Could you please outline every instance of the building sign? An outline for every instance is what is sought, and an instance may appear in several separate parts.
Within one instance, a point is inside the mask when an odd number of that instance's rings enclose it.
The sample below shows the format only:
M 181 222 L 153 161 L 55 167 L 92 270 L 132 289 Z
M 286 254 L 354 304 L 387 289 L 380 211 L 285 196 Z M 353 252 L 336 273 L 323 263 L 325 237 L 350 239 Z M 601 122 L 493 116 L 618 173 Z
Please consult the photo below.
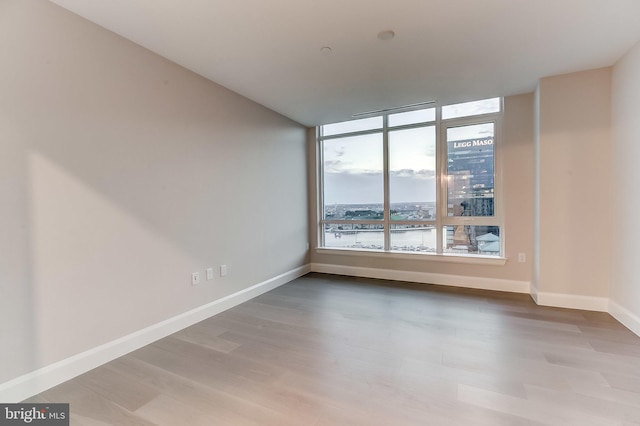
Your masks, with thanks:
M 494 140 L 491 136 L 490 138 L 482 138 L 467 140 L 449 142 L 449 147 L 454 149 L 469 148 L 476 147 L 491 146 L 494 144 Z

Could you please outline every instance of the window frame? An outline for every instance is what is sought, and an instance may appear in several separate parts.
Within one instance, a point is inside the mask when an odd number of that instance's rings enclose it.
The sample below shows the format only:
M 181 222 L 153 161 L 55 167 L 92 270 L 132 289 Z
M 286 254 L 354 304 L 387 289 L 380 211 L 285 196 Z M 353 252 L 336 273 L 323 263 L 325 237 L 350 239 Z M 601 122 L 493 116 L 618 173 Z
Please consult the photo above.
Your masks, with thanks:
M 355 255 L 360 254 L 399 258 L 428 258 L 468 263 L 483 263 L 504 264 L 506 239 L 503 212 L 504 205 L 503 192 L 501 151 L 502 141 L 502 123 L 504 112 L 504 98 L 500 98 L 500 108 L 498 112 L 446 119 L 442 119 L 442 108 L 448 105 L 431 105 L 427 107 L 389 111 L 378 115 L 383 117 L 383 124 L 382 128 L 323 136 L 321 126 L 316 127 L 316 153 L 317 183 L 316 187 L 318 204 L 317 219 L 317 249 L 320 253 L 333 251 Z M 325 219 L 324 188 L 324 151 L 323 142 L 327 140 L 382 133 L 383 143 L 383 220 L 359 220 Z M 436 168 L 435 173 L 436 183 L 435 218 L 430 220 L 391 220 L 389 160 L 389 132 L 417 128 L 424 128 L 435 125 L 436 151 Z M 493 216 L 448 216 L 447 164 L 448 160 L 447 128 L 467 126 L 492 122 L 494 130 L 493 159 L 494 163 Z M 495 226 L 500 228 L 500 252 L 498 256 L 474 253 L 453 253 L 445 251 L 445 238 L 444 227 L 458 225 Z M 370 224 L 383 225 L 384 229 L 383 249 L 335 247 L 326 247 L 325 242 L 325 228 L 326 224 L 335 224 L 366 225 Z M 391 225 L 409 225 L 432 226 L 436 229 L 436 252 L 391 250 Z M 389 127 L 389 116 L 396 113 L 435 108 L 435 119 L 431 121 L 393 126 Z

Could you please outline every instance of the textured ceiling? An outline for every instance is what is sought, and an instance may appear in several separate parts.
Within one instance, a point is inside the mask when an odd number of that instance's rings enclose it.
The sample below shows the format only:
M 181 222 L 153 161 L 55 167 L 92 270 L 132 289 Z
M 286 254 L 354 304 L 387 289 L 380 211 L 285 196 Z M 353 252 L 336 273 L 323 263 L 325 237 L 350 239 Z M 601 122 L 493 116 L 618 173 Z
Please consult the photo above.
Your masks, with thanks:
M 640 39 L 640 0 L 348 0 L 51 0 L 57 4 L 201 75 L 305 125 L 314 125 L 348 119 L 354 113 L 435 100 L 444 103 L 532 91 L 540 77 L 612 65 Z M 395 30 L 395 39 L 381 42 L 376 36 L 382 30 Z M 322 46 L 331 46 L 331 54 L 320 53 Z

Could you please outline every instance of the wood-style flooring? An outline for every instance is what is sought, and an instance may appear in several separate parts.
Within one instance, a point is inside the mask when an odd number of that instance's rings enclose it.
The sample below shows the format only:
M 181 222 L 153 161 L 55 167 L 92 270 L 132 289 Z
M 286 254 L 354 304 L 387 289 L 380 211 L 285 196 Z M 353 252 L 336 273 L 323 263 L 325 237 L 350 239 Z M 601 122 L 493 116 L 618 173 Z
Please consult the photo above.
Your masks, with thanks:
M 70 402 L 72 425 L 394 425 L 640 425 L 640 339 L 607 314 L 537 306 L 527 295 L 311 274 L 120 358 L 28 400 L 32 402 Z

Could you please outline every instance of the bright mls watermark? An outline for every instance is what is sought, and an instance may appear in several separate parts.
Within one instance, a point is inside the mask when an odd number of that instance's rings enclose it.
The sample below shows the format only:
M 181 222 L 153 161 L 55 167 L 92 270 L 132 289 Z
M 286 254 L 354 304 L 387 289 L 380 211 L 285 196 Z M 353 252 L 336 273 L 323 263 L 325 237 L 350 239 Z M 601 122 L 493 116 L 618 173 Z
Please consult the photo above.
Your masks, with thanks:
M 27 425 L 50 426 L 69 426 L 69 404 L 65 403 L 45 404 L 27 404 L 21 403 L 19 404 L 0 404 L 0 426 L 11 425 Z

